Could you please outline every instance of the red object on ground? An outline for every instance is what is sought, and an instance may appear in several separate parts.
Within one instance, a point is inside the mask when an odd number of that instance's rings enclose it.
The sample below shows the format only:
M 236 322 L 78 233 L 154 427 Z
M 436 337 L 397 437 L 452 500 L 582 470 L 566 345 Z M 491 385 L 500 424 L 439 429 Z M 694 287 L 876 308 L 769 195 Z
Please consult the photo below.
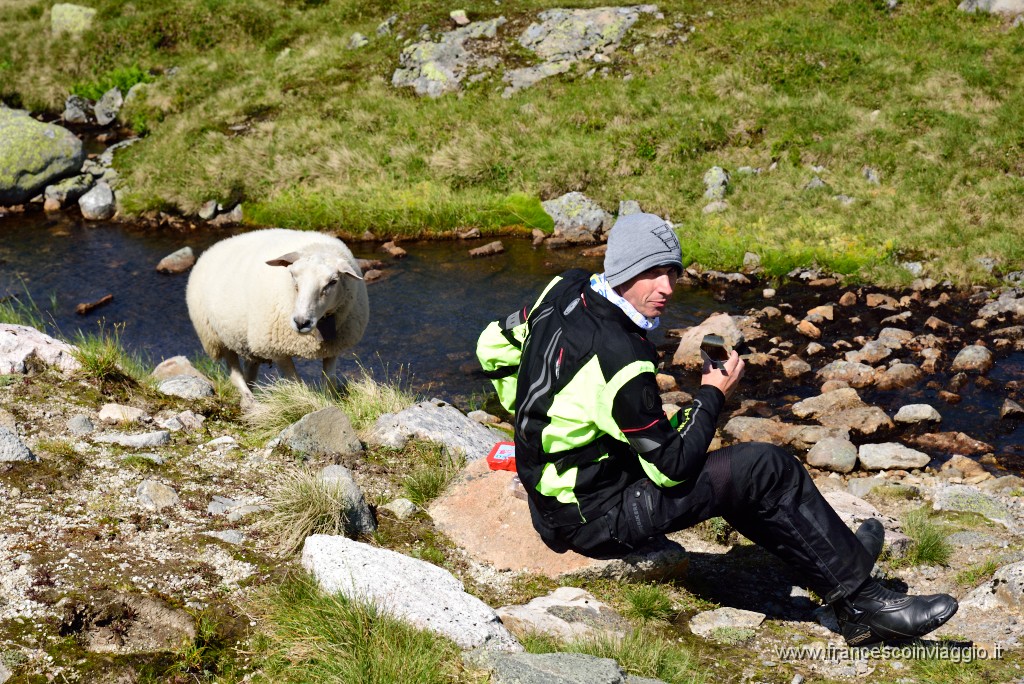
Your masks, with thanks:
M 515 448 L 513 442 L 497 442 L 486 457 L 489 466 L 491 470 L 506 470 L 516 472 L 515 459 Z

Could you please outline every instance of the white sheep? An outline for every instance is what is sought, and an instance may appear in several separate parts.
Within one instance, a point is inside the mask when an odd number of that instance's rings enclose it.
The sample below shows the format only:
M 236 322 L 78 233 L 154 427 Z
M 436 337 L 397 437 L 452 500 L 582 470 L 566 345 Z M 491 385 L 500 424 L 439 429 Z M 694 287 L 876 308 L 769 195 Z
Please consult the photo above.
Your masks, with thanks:
M 298 380 L 292 357 L 323 360 L 324 375 L 331 377 L 339 354 L 359 342 L 368 323 L 369 309 L 366 287 L 357 261 L 342 240 L 319 233 L 275 228 L 249 232 L 217 242 L 200 256 L 190 274 L 186 294 L 189 316 L 205 350 L 213 359 L 226 361 L 232 382 L 241 392 L 243 406 L 253 402 L 251 388 L 261 363 L 274 363 L 286 378 Z

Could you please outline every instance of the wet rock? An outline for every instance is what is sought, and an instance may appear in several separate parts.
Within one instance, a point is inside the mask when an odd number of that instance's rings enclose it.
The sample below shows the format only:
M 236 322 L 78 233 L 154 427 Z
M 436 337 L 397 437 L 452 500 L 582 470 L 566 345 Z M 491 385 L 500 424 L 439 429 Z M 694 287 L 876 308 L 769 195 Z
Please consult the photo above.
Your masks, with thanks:
M 881 330 L 877 337 L 877 342 L 892 350 L 900 350 L 914 338 L 914 334 L 904 329 L 892 327 L 886 327 Z
M 988 372 L 994 364 L 994 358 L 992 353 L 987 348 L 980 345 L 970 345 L 961 350 L 954 359 L 952 365 L 951 369 L 955 372 L 959 371 L 979 373 L 983 374 Z
M 821 330 L 809 320 L 805 319 L 799 322 L 796 328 L 799 333 L 811 339 L 819 339 L 821 336 Z
M 1000 417 L 1004 419 L 1009 418 L 1017 418 L 1024 417 L 1024 408 L 1018 403 L 1008 398 L 1003 401 L 1000 411 Z
M 854 363 L 862 363 L 872 365 L 876 364 L 890 356 L 892 352 L 890 347 L 880 341 L 868 341 L 860 350 L 854 351 L 846 352 L 845 357 L 847 361 Z
M 58 210 L 78 201 L 83 195 L 91 189 L 94 183 L 94 177 L 90 174 L 80 174 L 60 181 L 52 185 L 48 185 L 44 190 L 45 208 L 48 212 Z
M 921 370 L 927 373 L 933 373 L 937 370 L 939 362 L 942 357 L 942 351 L 934 348 L 921 349 L 920 355 L 923 360 L 921 366 Z
M 119 89 L 115 87 L 106 92 L 96 103 L 94 107 L 94 113 L 97 124 L 101 126 L 107 126 L 115 120 L 124 102 L 122 94 Z
M 760 627 L 766 617 L 764 613 L 728 607 L 725 607 L 699 613 L 690 619 L 689 626 L 692 632 L 706 639 L 715 640 L 730 630 L 748 630 L 752 632 Z
M 179 502 L 179 498 L 175 490 L 168 486 L 153 480 L 144 480 L 137 488 L 136 493 L 136 497 L 145 509 L 159 513 L 164 509 L 176 506 Z
M 169 378 L 158 385 L 157 390 L 160 394 L 191 400 L 195 400 L 215 396 L 214 386 L 206 379 L 192 375 L 185 374 Z
M 392 85 L 396 87 L 412 87 L 417 95 L 436 98 L 446 93 L 458 91 L 463 80 L 474 73 L 485 73 L 497 65 L 497 60 L 479 54 L 471 49 L 472 41 L 481 41 L 494 38 L 498 28 L 506 22 L 504 16 L 486 21 L 475 22 L 444 34 L 437 42 L 421 41 L 404 48 L 399 59 L 399 66 L 392 75 Z
M 820 369 L 816 375 L 821 382 L 840 380 L 855 388 L 862 388 L 870 385 L 874 378 L 874 369 L 870 366 L 865 364 L 846 361 L 835 361 Z
M 920 369 L 912 364 L 904 363 L 896 363 L 878 374 L 875 380 L 875 386 L 880 390 L 886 391 L 911 387 L 920 382 L 924 374 Z
M 839 302 L 840 305 L 846 307 L 855 305 L 857 302 L 857 295 L 853 292 L 847 291 L 840 297 Z
M 99 443 L 105 443 L 114 444 L 130 448 L 147 448 L 166 445 L 170 442 L 170 433 L 164 430 L 140 434 L 108 433 L 93 436 L 93 441 Z
M 68 3 L 56 3 L 51 7 L 50 22 L 51 35 L 57 36 L 65 34 L 75 37 L 79 36 L 91 28 L 97 9 Z
M 870 293 L 866 295 L 865 302 L 868 307 L 875 308 L 880 307 L 895 308 L 899 306 L 899 303 L 891 296 L 879 293 Z
M 420 509 L 416 504 L 409 500 L 404 498 L 398 498 L 380 507 L 379 510 L 384 510 L 390 512 L 399 520 L 407 520 L 417 513 Z
M 597 600 L 593 595 L 582 589 L 574 587 L 560 587 L 549 594 L 536 598 L 523 605 L 503 606 L 496 611 L 505 626 L 519 634 L 533 633 L 549 635 L 564 641 L 570 641 L 590 637 L 604 637 L 610 635 L 620 639 L 633 631 L 629 622 L 611 608 Z
M 363 452 L 363 447 L 348 416 L 339 407 L 329 407 L 308 414 L 282 431 L 279 437 L 282 444 L 295 451 L 313 458 L 360 456 Z
M 839 473 L 850 473 L 856 465 L 858 453 L 857 447 L 848 440 L 835 438 L 826 438 L 813 445 L 807 455 L 807 463 L 812 466 Z
M 98 417 L 101 422 L 111 425 L 116 424 L 128 424 L 140 422 L 145 418 L 146 412 L 142 409 L 134 407 L 111 403 L 107 403 L 102 406 L 99 412 Z
M 22 441 L 14 431 L 0 427 L 0 462 L 34 462 L 38 460 L 37 458 Z
M 30 200 L 44 190 L 44 188 L 78 172 L 85 158 L 82 142 L 68 130 L 53 124 L 44 124 L 18 110 L 0 108 L 0 206 L 21 204 Z
M 505 434 L 480 424 L 468 418 L 456 408 L 442 401 L 433 400 L 419 403 L 396 414 L 385 414 L 379 418 L 366 436 L 367 444 L 404 448 L 409 439 L 420 439 L 444 445 L 450 452 L 462 451 L 468 461 L 484 458 L 496 442 L 508 440 Z
M 78 203 L 84 218 L 99 221 L 111 219 L 115 212 L 115 200 L 114 193 L 106 183 L 99 183 L 80 198 Z
M 90 122 L 90 113 L 92 112 L 93 104 L 89 99 L 76 95 L 69 95 L 65 101 L 65 107 L 61 117 L 64 122 L 71 123 L 86 124 Z
M 504 247 L 501 241 L 494 241 L 483 246 L 469 250 L 469 255 L 474 257 L 489 256 L 504 253 Z
M 1000 294 L 996 301 L 988 303 L 979 310 L 978 314 L 981 319 L 989 319 L 1007 316 L 1017 319 L 1024 319 L 1024 295 L 1018 296 L 1017 297 L 1012 290 Z
M 156 270 L 161 273 L 176 274 L 184 272 L 191 268 L 195 263 L 196 260 L 192 248 L 187 246 L 178 250 L 163 258 L 156 266 Z
M 542 202 L 543 209 L 554 221 L 556 231 L 560 230 L 564 232 L 576 230 L 582 228 L 593 236 L 597 236 L 610 230 L 614 218 L 595 202 L 582 193 L 578 192 L 570 192 L 555 199 Z
M 927 454 L 904 446 L 897 443 L 884 443 L 880 444 L 866 444 L 859 446 L 858 457 L 862 468 L 869 470 L 907 469 L 924 467 L 931 459 Z
M 1011 510 L 996 499 L 979 491 L 975 487 L 959 484 L 951 484 L 936 488 L 932 494 L 933 502 L 932 506 L 934 510 L 943 511 L 943 510 L 976 513 L 988 519 L 1001 524 L 1011 529 L 1018 529 L 1020 526 Z
M 961 432 L 943 432 L 939 433 L 927 433 L 910 438 L 911 442 L 922 448 L 949 454 L 976 455 L 987 453 L 994 451 L 992 445 L 976 440 Z
M 522 647 L 503 625 L 495 612 L 480 600 L 464 591 L 462 583 L 449 572 L 437 566 L 387 549 L 377 548 L 339 536 L 313 535 L 306 539 L 302 553 L 302 566 L 314 575 L 321 589 L 327 593 L 340 593 L 349 598 L 374 601 L 382 611 L 422 629 L 427 629 L 452 639 L 463 649 L 482 647 L 494 650 L 521 651 Z
M 468 464 L 457 479 L 443 495 L 430 504 L 428 511 L 437 529 L 453 540 L 470 559 L 497 572 L 527 572 L 555 579 L 567 576 L 640 580 L 654 580 L 685 575 L 689 560 L 684 550 L 677 543 L 661 538 L 623 558 L 597 559 L 586 557 L 569 550 L 554 550 L 544 543 L 533 527 L 527 501 L 516 496 L 516 488 L 511 487 L 515 473 L 503 470 L 491 471 L 485 459 L 479 459 Z
M 393 241 L 390 241 L 382 244 L 381 249 L 394 258 L 404 258 L 407 254 L 406 250 L 400 247 Z
M 318 478 L 325 483 L 340 489 L 344 506 L 347 531 L 356 534 L 371 534 L 377 531 L 377 522 L 366 501 L 363 492 L 356 483 L 350 470 L 340 465 L 329 465 L 319 472 Z
M 35 362 L 56 367 L 62 371 L 74 371 L 80 369 L 80 363 L 73 357 L 74 347 L 27 326 L 0 323 L 0 376 L 15 373 L 22 374 L 28 372 L 28 366 Z
M 812 370 L 811 365 L 794 354 L 781 363 L 785 377 L 793 379 L 808 373 Z
M 901 407 L 898 411 L 894 418 L 894 422 L 911 424 L 925 422 L 941 422 L 941 416 L 937 410 L 928 404 L 909 404 Z

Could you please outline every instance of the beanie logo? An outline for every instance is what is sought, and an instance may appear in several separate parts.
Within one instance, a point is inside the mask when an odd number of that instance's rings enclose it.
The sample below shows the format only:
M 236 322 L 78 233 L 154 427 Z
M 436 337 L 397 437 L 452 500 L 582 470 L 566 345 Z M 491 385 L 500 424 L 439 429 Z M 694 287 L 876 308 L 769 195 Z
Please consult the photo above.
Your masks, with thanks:
M 652 235 L 660 239 L 668 250 L 672 251 L 677 248 L 678 242 L 676 237 L 673 231 L 667 223 L 665 223 L 651 231 Z

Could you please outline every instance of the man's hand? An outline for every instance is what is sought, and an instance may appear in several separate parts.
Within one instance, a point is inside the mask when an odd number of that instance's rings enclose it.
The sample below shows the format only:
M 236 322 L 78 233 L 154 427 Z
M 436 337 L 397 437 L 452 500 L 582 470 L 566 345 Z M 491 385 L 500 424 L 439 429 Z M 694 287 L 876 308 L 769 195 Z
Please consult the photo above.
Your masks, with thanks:
M 709 362 L 705 361 L 702 372 L 701 385 L 711 385 L 719 389 L 728 399 L 737 386 L 744 373 L 745 363 L 734 349 L 730 354 L 729 358 L 724 364 L 724 369 L 718 369 Z

